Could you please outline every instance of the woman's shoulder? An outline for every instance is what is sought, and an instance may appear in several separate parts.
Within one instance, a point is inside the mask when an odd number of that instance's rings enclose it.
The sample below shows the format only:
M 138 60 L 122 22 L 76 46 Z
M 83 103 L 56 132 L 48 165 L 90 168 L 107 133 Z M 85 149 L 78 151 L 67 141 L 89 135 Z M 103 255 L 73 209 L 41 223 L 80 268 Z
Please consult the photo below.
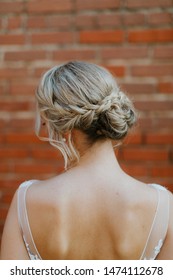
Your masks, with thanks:
M 59 178 L 61 178 L 61 175 L 58 175 L 58 176 L 50 178 L 44 180 L 34 179 L 28 180 L 23 182 L 19 185 L 19 189 L 25 188 L 28 189 L 27 192 L 27 196 L 31 198 L 30 199 L 39 202 L 44 202 L 41 200 L 45 198 L 43 197 L 46 196 L 46 201 L 48 202 L 52 194 L 52 188 L 55 192 L 56 190 L 60 184 L 59 181 L 60 181 Z M 54 195 L 53 196 L 54 198 Z
M 57 195 L 58 183 L 56 179 L 56 184 L 54 182 L 54 178 L 46 180 L 30 180 L 25 182 L 20 185 L 19 189 L 24 187 L 28 188 L 26 194 L 26 205 L 29 224 L 35 244 L 39 253 L 44 260 L 51 257 L 49 254 L 51 245 L 51 237 L 54 232 L 55 224 L 59 223 L 59 218 L 57 199 L 58 193 Z M 56 189 L 55 186 L 56 185 Z

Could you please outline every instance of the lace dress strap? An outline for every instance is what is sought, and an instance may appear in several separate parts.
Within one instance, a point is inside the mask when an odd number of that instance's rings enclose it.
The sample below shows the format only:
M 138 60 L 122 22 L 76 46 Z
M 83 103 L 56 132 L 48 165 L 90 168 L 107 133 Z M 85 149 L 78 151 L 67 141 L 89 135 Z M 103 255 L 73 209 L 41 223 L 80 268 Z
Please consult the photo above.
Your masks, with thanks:
M 30 259 L 33 260 L 37 260 L 41 259 L 41 258 L 34 242 L 32 234 L 29 223 L 26 206 L 26 193 L 28 189 L 36 180 L 30 180 L 32 181 L 27 181 L 23 183 L 19 186 L 18 193 L 18 204 L 17 202 L 18 208 L 18 218 L 21 231 L 24 242 L 25 245 Z
M 160 251 L 166 237 L 167 232 L 169 223 L 169 193 L 167 189 L 159 185 L 155 184 L 154 184 L 149 185 L 157 190 L 158 198 L 157 206 L 155 214 L 153 221 L 147 240 L 143 251 L 140 259 L 147 260 L 155 260 Z

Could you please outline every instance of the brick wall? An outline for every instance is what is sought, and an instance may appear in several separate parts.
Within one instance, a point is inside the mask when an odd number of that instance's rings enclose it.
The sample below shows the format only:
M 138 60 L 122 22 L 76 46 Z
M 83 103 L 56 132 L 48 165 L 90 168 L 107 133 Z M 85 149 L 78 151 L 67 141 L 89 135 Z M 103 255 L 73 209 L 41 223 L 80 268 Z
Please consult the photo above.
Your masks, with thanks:
M 157 182 L 165 185 L 173 191 L 173 82 L 172 78 L 173 72 L 173 0 L 94 0 L 41 0 L 37 1 L 19 0 L 0 0 L 0 7 L 0 145 L 0 233 L 2 228 L 12 196 L 21 181 L 33 178 L 43 179 L 51 176 L 62 170 L 62 158 L 55 150 L 46 143 L 40 142 L 34 134 L 34 92 L 41 74 L 48 68 L 65 61 L 74 59 L 91 61 L 105 66 L 113 72 L 124 90 L 126 90 L 133 99 L 139 111 L 139 121 L 134 133 L 130 135 L 119 152 L 119 158 L 124 169 L 132 175 L 148 182 Z

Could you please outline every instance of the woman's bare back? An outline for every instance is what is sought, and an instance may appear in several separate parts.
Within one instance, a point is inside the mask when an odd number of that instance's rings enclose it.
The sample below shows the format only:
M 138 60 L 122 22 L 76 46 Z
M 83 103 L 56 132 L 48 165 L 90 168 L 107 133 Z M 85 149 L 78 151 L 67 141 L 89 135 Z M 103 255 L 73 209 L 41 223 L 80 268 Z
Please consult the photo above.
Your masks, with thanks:
M 127 182 L 117 184 L 117 182 L 101 178 L 96 180 L 85 172 L 77 177 L 74 171 L 59 176 L 50 180 L 37 182 L 28 190 L 27 199 L 29 220 L 34 239 L 39 252 L 43 259 L 140 259 L 144 247 L 153 221 L 157 206 L 157 194 L 156 190 L 129 177 L 129 185 L 126 186 Z M 171 203 L 169 229 L 165 243 L 158 258 L 165 259 L 173 258 L 172 252 L 170 250 L 173 243 L 172 237 L 173 235 L 173 209 L 172 194 L 170 198 Z

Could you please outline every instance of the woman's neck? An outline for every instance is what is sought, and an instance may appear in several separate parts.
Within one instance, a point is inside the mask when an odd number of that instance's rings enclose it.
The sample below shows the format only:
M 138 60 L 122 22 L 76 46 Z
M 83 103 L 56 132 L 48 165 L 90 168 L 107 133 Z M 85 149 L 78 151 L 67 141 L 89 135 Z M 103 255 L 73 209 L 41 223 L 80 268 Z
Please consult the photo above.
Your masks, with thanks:
M 116 170 L 116 172 L 123 172 L 119 165 L 119 164 L 116 158 L 115 152 L 113 148 L 112 141 L 110 140 L 107 140 L 103 141 L 98 141 L 94 144 L 85 150 L 85 151 L 81 157 L 79 162 L 76 167 L 78 167 L 88 169 L 95 172 L 97 171 L 101 172 L 101 171 L 105 172 L 106 171 Z

